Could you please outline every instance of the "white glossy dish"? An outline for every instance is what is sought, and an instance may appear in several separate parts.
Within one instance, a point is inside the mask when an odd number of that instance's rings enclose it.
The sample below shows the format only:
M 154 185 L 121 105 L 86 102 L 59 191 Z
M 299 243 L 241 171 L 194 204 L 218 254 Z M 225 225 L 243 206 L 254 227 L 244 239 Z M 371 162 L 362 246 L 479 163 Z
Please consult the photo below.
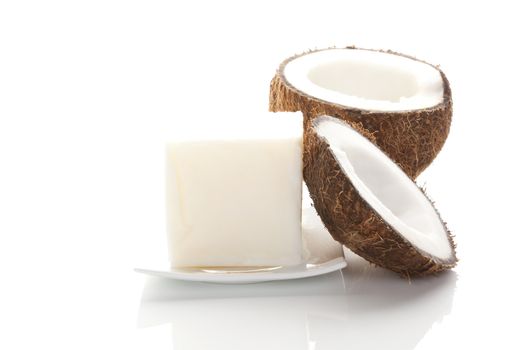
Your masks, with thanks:
M 296 279 L 321 275 L 342 269 L 347 266 L 341 245 L 333 240 L 322 224 L 315 211 L 311 208 L 304 208 L 303 213 L 303 238 L 306 258 L 303 263 L 292 266 L 260 267 L 218 268 L 161 268 L 135 268 L 136 272 L 154 276 L 180 280 L 203 282 L 233 284 L 252 283 L 270 281 Z
M 180 280 L 217 283 L 253 283 L 269 281 L 295 279 L 315 276 L 332 272 L 346 267 L 346 262 L 343 256 L 320 264 L 310 264 L 306 263 L 293 266 L 255 269 L 239 269 L 235 270 L 198 268 L 192 269 L 189 268 L 185 269 L 181 268 L 168 270 L 155 270 L 136 268 L 136 272 L 142 273 L 154 276 Z

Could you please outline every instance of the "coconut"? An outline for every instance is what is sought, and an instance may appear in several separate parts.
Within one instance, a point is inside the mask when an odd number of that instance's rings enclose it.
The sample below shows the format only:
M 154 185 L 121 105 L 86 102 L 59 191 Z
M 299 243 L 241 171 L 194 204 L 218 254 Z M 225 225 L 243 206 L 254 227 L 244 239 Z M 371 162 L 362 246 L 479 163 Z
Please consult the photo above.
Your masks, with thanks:
M 415 178 L 431 163 L 441 149 L 448 135 L 452 116 L 452 105 L 451 92 L 448 80 L 439 68 L 411 57 L 389 51 L 386 52 L 349 47 L 341 49 L 334 48 L 308 52 L 285 60 L 280 66 L 271 83 L 269 106 L 270 111 L 302 111 L 305 116 L 305 131 L 313 117 L 326 114 L 342 119 L 362 130 L 368 131 L 364 134 L 401 167 L 410 177 Z
M 424 193 L 402 169 L 383 152 L 359 132 L 340 119 L 327 116 L 314 118 L 305 134 L 304 169 L 304 177 L 316 210 L 333 238 L 370 262 L 407 276 L 414 276 L 431 274 L 454 267 L 457 261 L 453 239 L 445 224 L 431 202 Z

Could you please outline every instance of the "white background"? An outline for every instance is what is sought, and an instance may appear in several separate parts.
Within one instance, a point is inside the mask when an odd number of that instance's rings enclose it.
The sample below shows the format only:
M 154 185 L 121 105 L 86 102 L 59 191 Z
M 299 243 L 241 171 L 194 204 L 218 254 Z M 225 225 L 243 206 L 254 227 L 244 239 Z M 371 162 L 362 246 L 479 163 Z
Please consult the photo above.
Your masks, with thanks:
M 519 2 L 399 1 L 235 2 L 225 1 L 18 1 L 0 1 L 0 349 L 50 348 L 55 349 L 250 349 L 395 349 L 490 348 L 523 349 L 524 286 L 523 163 L 524 136 L 523 83 L 525 76 L 522 34 L 525 30 Z M 455 271 L 409 284 L 390 273 L 351 257 L 350 268 L 342 273 L 302 281 L 244 286 L 219 286 L 178 283 L 145 278 L 131 271 L 145 259 L 164 255 L 163 132 L 172 129 L 189 129 L 253 116 L 266 110 L 269 81 L 282 59 L 307 49 L 353 44 L 362 47 L 392 49 L 441 65 L 451 81 L 454 100 L 454 119 L 449 139 L 435 162 L 420 178 L 456 237 L 460 262 Z

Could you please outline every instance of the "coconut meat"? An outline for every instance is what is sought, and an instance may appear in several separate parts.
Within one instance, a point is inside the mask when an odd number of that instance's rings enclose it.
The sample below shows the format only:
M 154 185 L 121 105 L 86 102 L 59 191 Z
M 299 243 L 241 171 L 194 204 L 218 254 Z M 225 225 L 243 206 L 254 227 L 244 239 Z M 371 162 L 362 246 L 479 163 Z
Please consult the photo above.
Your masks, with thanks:
M 352 184 L 360 195 L 383 220 L 414 246 L 420 250 L 440 259 L 445 260 L 449 259 L 453 254 L 446 230 L 432 204 L 411 179 L 386 155 L 368 140 L 348 125 L 341 121 L 332 117 L 324 116 L 317 118 L 314 123 L 316 134 L 326 141 L 339 164 Z
M 303 130 L 301 113 L 281 113 L 264 114 L 258 117 L 246 115 L 245 120 L 226 124 L 224 129 L 215 128 L 210 133 L 205 123 L 202 134 L 186 138 L 171 139 L 166 146 L 166 180 L 167 230 L 169 257 L 173 267 L 194 267 L 283 266 L 300 264 L 302 260 L 303 246 L 301 227 L 302 168 L 302 136 Z
M 305 94 L 328 102 L 338 104 L 343 106 L 371 111 L 402 111 L 429 108 L 441 103 L 443 99 L 443 82 L 440 72 L 429 64 L 399 55 L 377 51 L 357 49 L 327 49 L 303 55 L 291 60 L 284 68 L 283 74 L 288 83 Z

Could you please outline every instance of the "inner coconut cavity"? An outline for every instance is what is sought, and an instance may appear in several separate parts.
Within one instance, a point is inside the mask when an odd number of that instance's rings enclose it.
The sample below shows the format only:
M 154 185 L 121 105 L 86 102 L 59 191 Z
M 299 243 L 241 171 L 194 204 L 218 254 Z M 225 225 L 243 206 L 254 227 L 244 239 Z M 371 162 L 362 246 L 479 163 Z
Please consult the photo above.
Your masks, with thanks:
M 317 118 L 314 123 L 315 133 L 327 142 L 336 159 L 354 187 L 360 195 L 385 222 L 418 249 L 442 260 L 448 260 L 453 253 L 445 228 L 432 204 L 411 179 L 387 156 L 364 137 L 345 123 L 332 117 L 323 116 Z
M 369 111 L 402 111 L 429 108 L 441 103 L 443 99 L 443 82 L 440 72 L 429 64 L 395 54 L 369 50 L 355 49 L 328 49 L 299 56 L 286 64 L 283 73 L 287 81 L 297 89 L 308 95 L 328 102 Z

